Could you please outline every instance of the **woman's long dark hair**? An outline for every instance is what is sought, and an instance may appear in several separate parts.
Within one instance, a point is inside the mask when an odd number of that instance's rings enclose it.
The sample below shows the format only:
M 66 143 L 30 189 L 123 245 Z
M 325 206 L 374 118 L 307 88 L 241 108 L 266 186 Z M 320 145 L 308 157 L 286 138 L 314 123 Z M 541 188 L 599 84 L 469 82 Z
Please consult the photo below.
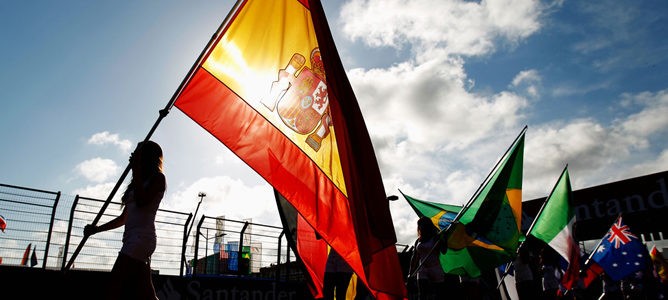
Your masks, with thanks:
M 436 227 L 433 223 L 431 219 L 427 217 L 422 217 L 417 221 L 418 229 L 420 232 L 420 240 L 421 242 L 425 242 L 429 240 L 435 236 L 438 232 Z
M 141 179 L 137 178 L 133 175 L 131 181 L 128 185 L 121 199 L 123 206 L 127 203 L 129 197 L 129 193 L 133 188 L 134 180 L 145 180 L 157 174 L 162 172 L 163 162 L 163 153 L 161 147 L 156 143 L 152 141 L 148 141 L 144 142 L 140 142 L 134 152 L 141 152 L 141 164 L 140 166 L 141 172 L 144 178 Z

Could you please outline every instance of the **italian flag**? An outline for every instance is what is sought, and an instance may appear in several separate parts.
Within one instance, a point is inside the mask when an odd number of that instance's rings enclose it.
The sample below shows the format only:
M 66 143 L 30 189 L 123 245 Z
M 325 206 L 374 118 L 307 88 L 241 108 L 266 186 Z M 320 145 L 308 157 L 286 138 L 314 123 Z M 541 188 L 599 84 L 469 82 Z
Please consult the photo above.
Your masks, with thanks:
M 562 283 L 566 289 L 570 289 L 577 281 L 579 268 L 579 247 L 574 237 L 573 228 L 576 221 L 575 209 L 573 203 L 572 190 L 568 171 L 566 167 L 552 192 L 546 201 L 529 232 L 530 234 L 546 243 L 558 253 L 562 258 L 568 262 L 568 268 L 563 278 Z

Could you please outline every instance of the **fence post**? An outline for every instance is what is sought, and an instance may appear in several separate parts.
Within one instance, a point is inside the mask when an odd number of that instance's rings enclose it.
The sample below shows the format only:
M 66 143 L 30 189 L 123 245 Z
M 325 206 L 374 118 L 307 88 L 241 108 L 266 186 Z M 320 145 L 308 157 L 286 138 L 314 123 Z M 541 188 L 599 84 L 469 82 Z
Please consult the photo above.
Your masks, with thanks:
M 47 261 L 50 244 L 53 228 L 56 210 L 61 194 L 60 190 L 59 192 L 58 190 L 56 198 L 53 205 L 51 217 L 50 221 L 50 225 L 48 233 L 47 238 L 44 254 L 42 269 L 45 269 Z
M 290 277 L 290 250 L 289 243 L 286 243 L 286 277 L 286 281 L 290 280 L 289 275 Z
M 237 257 L 237 267 L 238 279 L 241 275 L 241 263 L 243 247 L 243 236 L 246 229 L 250 222 L 246 221 L 243 227 L 240 232 L 240 236 L 238 252 Z M 250 260 L 249 262 L 249 268 L 250 266 Z
M 193 217 L 193 213 L 190 213 L 184 225 L 184 232 L 182 248 L 182 252 L 180 268 L 180 275 L 182 278 L 183 274 L 183 269 L 186 263 L 186 257 L 185 255 L 188 237 L 188 226 L 190 222 Z
M 278 239 L 278 251 L 276 269 L 276 278 L 275 276 L 276 281 L 279 281 L 280 279 L 280 263 L 281 251 L 282 237 L 284 236 L 285 232 L 285 230 L 283 230 L 279 236 Z
M 67 256 L 69 245 L 71 234 L 73 222 L 74 213 L 79 200 L 79 195 L 77 194 L 74 199 L 70 213 L 68 228 L 64 247 L 62 264 L 61 266 L 61 270 L 65 270 L 66 260 L 67 262 Z
M 199 222 L 196 229 L 195 246 L 194 260 L 192 261 L 194 262 L 193 267 L 193 272 L 192 277 L 196 277 L 197 272 L 198 258 L 199 242 L 199 238 L 201 230 L 201 227 L 206 216 L 204 215 L 203 214 Z

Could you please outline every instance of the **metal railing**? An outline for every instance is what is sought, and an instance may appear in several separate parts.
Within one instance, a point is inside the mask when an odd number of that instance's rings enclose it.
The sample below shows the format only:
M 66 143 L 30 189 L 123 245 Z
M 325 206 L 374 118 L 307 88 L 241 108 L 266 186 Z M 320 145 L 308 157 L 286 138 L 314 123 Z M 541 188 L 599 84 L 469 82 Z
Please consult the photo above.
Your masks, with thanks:
M 304 278 L 304 273 L 290 247 L 283 227 L 254 223 L 249 219 L 241 221 L 203 215 L 196 219 L 192 214 L 159 209 L 156 216 L 157 247 L 151 258 L 151 268 L 161 274 L 185 276 L 217 276 L 256 277 L 287 280 L 300 280 Z M 96 217 L 105 201 L 91 198 L 4 184 L 0 184 L 0 215 L 6 223 L 5 233 L 0 233 L 0 264 L 5 265 L 33 267 L 62 270 L 83 238 L 83 228 Z M 111 270 L 122 244 L 123 227 L 90 236 L 73 264 L 73 269 L 104 271 Z M 99 224 L 104 224 L 122 213 L 121 203 L 112 201 L 100 219 Z M 397 245 L 398 251 L 407 250 L 409 245 Z
M 156 216 L 157 247 L 151 258 L 151 267 L 160 274 L 173 275 L 226 275 L 259 277 L 267 275 L 260 273 L 262 268 L 272 268 L 290 261 L 290 250 L 280 227 L 254 223 L 249 220 L 240 221 L 217 217 L 201 216 L 190 236 L 187 236 L 188 229 L 195 220 L 192 214 L 159 209 Z M 66 262 L 83 238 L 83 227 L 91 222 L 99 212 L 104 200 L 62 194 L 58 192 L 47 191 L 4 184 L 0 184 L 0 214 L 7 227 L 0 235 L 0 264 L 7 265 L 46 268 L 56 270 L 64 269 Z M 121 247 L 123 230 L 119 228 L 96 234 L 90 237 L 74 263 L 73 269 L 107 271 L 111 269 Z M 103 214 L 99 224 L 105 223 L 122 213 L 122 204 L 112 201 Z
M 266 268 L 276 268 L 282 264 L 289 261 L 289 254 L 290 250 L 284 236 L 282 227 L 253 223 L 249 220 L 240 221 L 227 219 L 223 217 L 211 217 L 203 215 L 200 219 L 193 234 L 190 249 L 192 258 L 183 264 L 192 268 L 192 272 L 187 272 L 194 275 L 228 275 L 262 277 L 266 277 L 267 272 L 262 271 Z M 274 270 L 272 274 L 280 274 Z
M 9 264 L 33 266 L 37 266 L 41 264 L 41 268 L 46 268 L 52 241 L 56 211 L 61 196 L 60 192 L 53 192 L 4 184 L 0 184 L 0 215 L 5 226 L 10 227 L 3 229 L 0 247 L 0 257 L 2 264 Z

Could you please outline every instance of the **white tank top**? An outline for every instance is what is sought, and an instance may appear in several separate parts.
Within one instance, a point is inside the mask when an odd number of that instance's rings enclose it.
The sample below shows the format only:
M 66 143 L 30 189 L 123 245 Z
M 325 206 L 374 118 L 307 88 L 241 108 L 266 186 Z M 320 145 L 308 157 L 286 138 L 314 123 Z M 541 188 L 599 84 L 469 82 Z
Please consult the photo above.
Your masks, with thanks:
M 128 194 L 128 199 L 126 203 L 127 218 L 125 224 L 123 239 L 124 240 L 128 237 L 134 235 L 156 237 L 155 223 L 155 219 L 158 208 L 164 194 L 164 190 L 156 195 L 141 207 L 138 207 L 134 197 L 134 191 L 130 190 Z M 144 187 L 147 187 L 149 181 L 144 182 Z

